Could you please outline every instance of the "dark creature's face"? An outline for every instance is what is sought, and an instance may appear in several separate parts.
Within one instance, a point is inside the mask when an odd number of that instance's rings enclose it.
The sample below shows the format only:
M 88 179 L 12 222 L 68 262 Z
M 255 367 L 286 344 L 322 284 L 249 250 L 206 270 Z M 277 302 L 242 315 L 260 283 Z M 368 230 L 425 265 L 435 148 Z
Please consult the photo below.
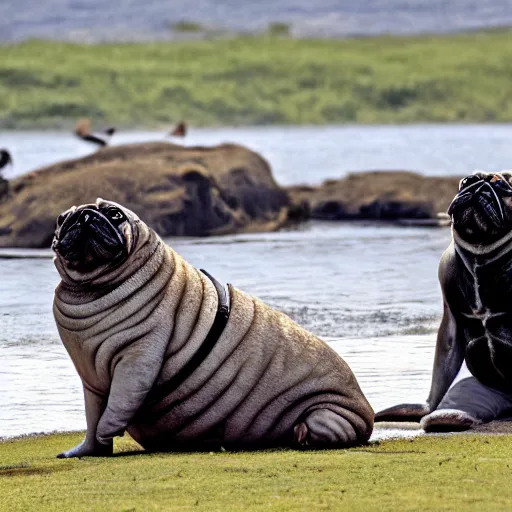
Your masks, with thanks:
M 133 249 L 135 243 L 134 236 L 136 232 L 135 225 L 139 219 L 130 211 L 115 203 L 98 199 L 95 204 L 89 204 L 71 208 L 58 217 L 52 248 L 56 255 L 56 263 L 60 273 L 67 273 L 80 274 L 85 276 L 101 269 L 108 269 L 122 264 L 128 257 Z
M 512 229 L 512 172 L 508 171 L 497 173 L 490 173 L 478 172 L 461 180 L 458 192 L 448 209 L 448 214 L 452 217 L 453 228 L 462 239 L 469 244 L 484 246 L 493 244 L 509 233 Z

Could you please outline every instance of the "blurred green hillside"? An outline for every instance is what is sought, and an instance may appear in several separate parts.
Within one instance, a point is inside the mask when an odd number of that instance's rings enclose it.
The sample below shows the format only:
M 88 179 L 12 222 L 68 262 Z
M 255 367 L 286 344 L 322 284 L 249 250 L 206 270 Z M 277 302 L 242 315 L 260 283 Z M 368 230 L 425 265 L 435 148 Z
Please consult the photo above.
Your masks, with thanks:
M 32 41 L 20 44 L 0 46 L 0 128 L 56 127 L 70 126 L 78 117 L 89 117 L 100 124 L 115 124 L 125 127 L 158 127 L 184 119 L 194 125 L 365 123 L 420 122 L 438 121 L 463 122 L 512 121 L 512 31 L 501 30 L 458 35 L 405 38 L 396 37 L 332 40 L 313 40 L 266 36 L 168 43 L 81 45 L 57 42 Z

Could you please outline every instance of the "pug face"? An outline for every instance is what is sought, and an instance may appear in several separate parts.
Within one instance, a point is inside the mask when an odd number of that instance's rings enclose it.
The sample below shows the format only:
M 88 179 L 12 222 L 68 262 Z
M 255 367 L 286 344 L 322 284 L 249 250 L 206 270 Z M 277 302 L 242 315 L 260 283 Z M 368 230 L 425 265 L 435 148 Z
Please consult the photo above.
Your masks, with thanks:
M 70 273 L 87 276 L 122 265 L 128 258 L 134 249 L 137 237 L 139 220 L 134 213 L 118 204 L 98 198 L 95 204 L 87 204 L 71 208 L 58 216 L 52 247 L 56 255 L 56 264 L 60 273 Z
M 462 239 L 471 245 L 491 245 L 509 233 L 512 229 L 512 172 L 506 171 L 498 173 L 490 173 L 478 172 L 468 176 L 460 181 L 459 190 L 449 207 L 448 212 L 452 219 L 453 228 Z

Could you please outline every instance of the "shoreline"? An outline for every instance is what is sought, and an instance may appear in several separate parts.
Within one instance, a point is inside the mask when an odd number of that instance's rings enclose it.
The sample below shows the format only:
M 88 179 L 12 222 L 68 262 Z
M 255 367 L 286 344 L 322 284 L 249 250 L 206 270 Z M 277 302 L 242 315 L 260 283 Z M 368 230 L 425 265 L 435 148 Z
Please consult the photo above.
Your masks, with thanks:
M 437 120 L 422 119 L 414 120 L 393 120 L 376 122 L 371 120 L 354 122 L 349 120 L 345 121 L 341 120 L 334 122 L 329 121 L 313 123 L 309 122 L 263 123 L 239 123 L 233 124 L 220 122 L 208 124 L 195 123 L 192 127 L 194 131 L 205 130 L 221 130 L 254 129 L 258 130 L 275 129 L 301 128 L 305 129 L 339 127 L 347 128 L 368 127 L 377 128 L 398 127 L 405 128 L 445 126 L 467 126 L 471 127 L 486 126 L 512 126 L 512 116 L 510 119 L 498 120 L 494 119 L 470 120 L 465 119 Z M 35 119 L 25 126 L 25 124 L 13 126 L 4 123 L 0 119 L 0 132 L 8 134 L 39 134 L 42 130 L 46 133 L 65 134 L 72 134 L 77 121 L 73 118 L 69 118 L 63 122 L 55 125 L 35 124 Z M 164 137 L 169 128 L 170 121 L 162 124 L 154 123 L 127 124 L 117 123 L 116 127 L 119 131 L 128 132 L 146 132 L 158 134 Z M 371 170 L 355 172 L 366 172 Z
M 368 444 L 370 445 L 384 441 L 403 439 L 409 439 L 426 434 L 420 430 L 419 423 L 409 423 L 411 422 L 401 423 L 383 422 L 375 425 L 374 432 Z M 40 439 L 52 436 L 80 435 L 85 436 L 85 430 L 56 430 L 19 434 L 8 435 L 4 436 L 0 435 L 0 444 L 8 442 L 13 442 L 22 441 L 28 439 Z M 380 433 L 375 437 L 374 436 L 376 430 Z M 130 435 L 126 434 L 130 440 Z M 136 442 L 132 440 L 134 444 Z M 145 451 L 141 448 L 143 452 Z
M 430 120 L 397 121 L 379 122 L 364 122 L 344 121 L 313 123 L 291 123 L 245 124 L 241 123 L 233 124 L 195 124 L 191 127 L 194 131 L 209 130 L 234 130 L 238 129 L 273 130 L 296 128 L 305 130 L 319 128 L 334 128 L 338 127 L 345 128 L 386 128 L 393 127 L 413 129 L 415 128 L 430 127 L 461 126 L 465 127 L 508 126 L 512 127 L 512 118 L 508 120 L 480 120 L 474 121 L 461 119 L 444 121 Z M 0 119 L 0 132 L 7 134 L 40 134 L 43 130 L 45 134 L 72 135 L 76 122 L 75 118 L 71 118 L 64 123 L 54 127 L 34 124 L 25 126 L 13 127 L 5 127 Z M 169 129 L 169 124 L 143 124 L 126 125 L 118 124 L 116 127 L 119 132 L 132 133 L 144 132 L 158 134 L 165 139 L 165 134 Z M 375 169 L 357 170 L 351 172 L 369 172 Z M 419 169 L 412 172 L 421 172 Z M 114 146 L 120 144 L 110 144 Z
M 411 440 L 419 438 L 431 438 L 461 436 L 511 436 L 512 441 L 512 419 L 508 419 L 501 420 L 497 420 L 484 424 L 473 427 L 465 431 L 457 431 L 446 433 L 425 433 L 421 428 L 419 423 L 409 422 L 392 422 L 388 421 L 375 423 L 373 432 L 367 446 L 376 446 L 383 442 L 406 440 Z M 27 440 L 43 439 L 55 436 L 85 436 L 85 430 L 55 430 L 44 432 L 38 432 L 0 436 L 0 445 L 4 443 L 9 443 Z M 130 443 L 137 444 L 128 434 L 125 434 Z M 123 438 L 116 438 L 117 443 L 122 443 Z M 143 448 L 139 447 L 141 453 L 148 453 Z M 299 452 L 302 450 L 295 450 Z

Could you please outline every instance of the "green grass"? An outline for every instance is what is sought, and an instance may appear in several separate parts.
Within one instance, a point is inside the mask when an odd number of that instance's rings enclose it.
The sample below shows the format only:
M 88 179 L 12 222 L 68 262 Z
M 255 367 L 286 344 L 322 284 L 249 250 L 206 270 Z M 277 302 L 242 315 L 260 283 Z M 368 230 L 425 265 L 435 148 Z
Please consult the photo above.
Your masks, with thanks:
M 165 43 L 81 45 L 58 42 L 31 41 L 15 45 L 0 45 L 0 127 L 22 127 L 67 126 L 78 117 L 89 117 L 97 122 L 125 126 L 162 126 L 184 119 L 194 125 L 295 123 L 310 124 L 349 122 L 373 123 L 447 121 L 457 122 L 512 121 L 512 32 L 503 30 L 444 36 L 404 38 L 397 37 L 333 40 L 312 40 L 265 36 Z
M 116 451 L 125 455 L 102 459 L 62 460 L 55 459 L 55 454 L 81 440 L 81 434 L 65 434 L 9 441 L 0 444 L 0 509 L 7 511 L 138 511 L 157 510 L 258 511 L 377 510 L 381 511 L 414 510 L 510 510 L 512 495 L 510 481 L 512 474 L 512 436 L 465 435 L 441 437 L 426 436 L 412 440 L 389 441 L 358 449 L 318 452 L 272 451 L 248 453 L 154 454 L 126 452 L 137 448 L 133 441 L 123 439 L 116 443 Z

